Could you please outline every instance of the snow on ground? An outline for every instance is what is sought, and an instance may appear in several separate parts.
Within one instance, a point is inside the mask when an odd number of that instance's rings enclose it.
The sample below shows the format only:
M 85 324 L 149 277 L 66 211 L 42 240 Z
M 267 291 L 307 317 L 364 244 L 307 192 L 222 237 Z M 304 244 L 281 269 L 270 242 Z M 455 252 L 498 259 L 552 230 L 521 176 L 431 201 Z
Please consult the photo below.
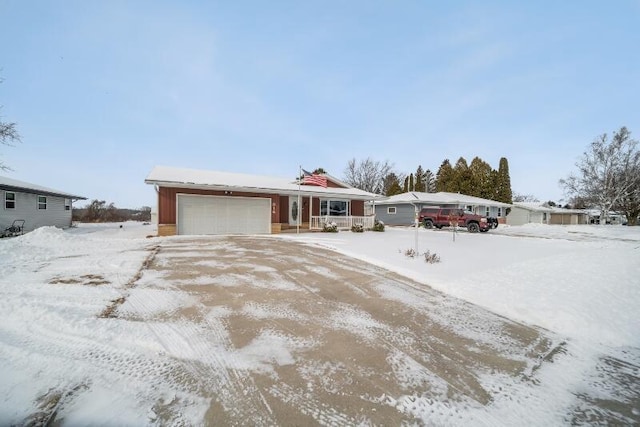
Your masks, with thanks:
M 99 417 L 107 424 L 147 424 L 157 419 L 153 410 L 141 413 L 140 408 L 148 408 L 161 397 L 168 403 L 182 402 L 182 411 L 173 415 L 175 423 L 198 424 L 209 405 L 193 394 L 176 394 L 165 373 L 177 368 L 145 321 L 125 323 L 99 317 L 103 309 L 122 296 L 159 238 L 146 238 L 156 233 L 152 225 L 127 224 L 85 225 L 66 231 L 45 227 L 17 238 L 0 240 L 0 309 L 3 314 L 0 331 L 0 420 L 17 422 L 47 411 L 43 406 L 62 404 L 65 395 L 88 389 L 73 401 L 74 408 L 64 408 L 69 424 L 83 424 Z M 593 369 L 590 373 L 584 370 L 602 363 L 603 357 L 613 357 L 640 365 L 640 227 L 604 226 L 503 226 L 484 234 L 446 231 L 388 227 L 386 232 L 281 235 L 280 239 L 292 239 L 311 245 L 320 245 L 383 267 L 510 318 L 546 328 L 568 339 L 568 355 L 563 363 L 552 364 L 540 374 L 548 392 L 558 395 L 558 405 L 566 408 L 569 395 L 558 390 L 582 388 L 593 397 L 606 397 L 613 393 Z M 135 303 L 143 314 L 190 305 L 189 298 L 170 290 L 143 289 L 121 307 L 125 311 Z M 428 250 L 440 255 L 441 263 L 427 264 L 423 257 L 409 258 L 404 253 L 415 246 L 420 254 Z M 512 406 L 495 407 L 495 415 L 522 410 Z M 264 314 L 259 307 L 248 307 L 256 317 Z M 252 363 L 248 354 L 237 362 Z M 263 336 L 266 348 L 273 337 Z M 634 371 L 631 376 L 637 379 L 640 374 Z M 333 319 L 339 324 L 347 318 Z M 47 420 L 31 419 L 45 424 Z
M 594 411 L 593 402 L 606 400 L 636 402 L 628 414 L 637 421 L 640 415 L 638 404 L 640 349 L 640 227 L 584 225 L 580 226 L 526 225 L 522 226 L 503 226 L 485 233 L 472 234 L 465 231 L 416 229 L 409 227 L 387 227 L 385 232 L 283 235 L 283 239 L 293 239 L 328 248 L 385 268 L 514 320 L 545 328 L 567 338 L 564 357 L 556 360 L 539 373 L 544 395 L 552 396 L 556 408 L 549 408 L 551 401 L 541 399 L 536 418 L 541 421 L 556 409 L 575 406 L 584 414 L 583 422 L 588 423 Z M 517 418 L 518 405 L 503 406 L 496 401 L 492 413 L 501 420 Z M 426 263 L 423 256 L 409 257 L 404 254 L 410 249 L 422 255 L 427 251 L 440 255 L 441 262 L 433 264 Z
M 387 227 L 384 233 L 354 233 L 348 232 L 315 234 L 281 235 L 286 238 L 323 246 L 380 266 L 515 320 L 542 327 L 566 336 L 615 347 L 628 346 L 640 348 L 640 227 L 608 226 L 570 226 L 529 225 L 525 226 L 503 226 L 485 233 L 453 232 L 447 229 L 431 230 L 399 227 Z M 412 258 L 403 253 L 416 247 L 419 254 L 429 251 L 440 256 L 441 262 L 433 264 L 426 263 L 423 256 Z

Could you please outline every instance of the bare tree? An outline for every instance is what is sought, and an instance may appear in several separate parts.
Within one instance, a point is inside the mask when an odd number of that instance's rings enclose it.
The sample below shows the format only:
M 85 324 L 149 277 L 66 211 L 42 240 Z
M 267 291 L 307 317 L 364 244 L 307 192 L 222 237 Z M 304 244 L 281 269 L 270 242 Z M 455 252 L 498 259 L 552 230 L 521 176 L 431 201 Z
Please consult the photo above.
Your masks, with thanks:
M 513 202 L 539 202 L 539 198 L 538 200 L 534 195 L 528 194 L 522 194 L 515 192 L 513 194 Z
M 617 202 L 614 208 L 625 215 L 627 219 L 627 224 L 631 226 L 637 225 L 640 215 L 640 169 L 637 169 L 628 175 L 631 181 L 636 181 L 630 186 L 630 191 Z
M 392 172 L 393 166 L 387 161 L 383 162 L 375 161 L 370 158 L 358 161 L 354 158 L 349 161 L 344 173 L 344 181 L 348 184 L 356 188 L 373 193 L 382 194 L 384 187 L 384 179 L 388 174 Z
M 14 143 L 20 142 L 20 137 L 17 131 L 15 123 L 8 123 L 2 121 L 0 115 L 0 144 L 9 146 L 13 146 Z M 0 162 L 0 170 L 4 171 L 11 170 L 10 168 L 1 161 Z M 3 81 L 0 77 L 0 84 Z
M 0 144 L 9 146 L 13 146 L 13 144 L 20 141 L 20 137 L 16 129 L 16 123 L 5 123 L 0 120 Z M 0 160 L 0 170 L 6 171 L 11 169 Z
M 638 142 L 632 139 L 626 127 L 622 127 L 619 131 L 615 132 L 609 142 L 606 134 L 597 137 L 576 164 L 578 174 L 571 174 L 565 179 L 560 179 L 560 184 L 568 195 L 579 197 L 591 203 L 601 210 L 601 223 L 605 224 L 611 209 L 621 204 L 627 199 L 632 198 L 637 188 L 638 179 L 637 175 L 640 170 L 640 151 L 638 151 Z

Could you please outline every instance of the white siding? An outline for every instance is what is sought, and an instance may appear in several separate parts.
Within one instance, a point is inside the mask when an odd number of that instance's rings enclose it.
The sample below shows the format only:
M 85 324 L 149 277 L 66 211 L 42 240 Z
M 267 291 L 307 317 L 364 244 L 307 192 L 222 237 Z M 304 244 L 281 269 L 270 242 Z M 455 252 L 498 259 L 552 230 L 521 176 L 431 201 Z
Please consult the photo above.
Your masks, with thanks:
M 15 209 L 6 209 L 5 204 L 5 190 L 0 191 L 0 231 L 4 231 L 7 227 L 11 226 L 14 220 L 19 219 L 25 220 L 24 231 L 31 231 L 39 227 L 46 226 L 54 226 L 64 228 L 71 226 L 72 214 L 72 210 L 65 210 L 65 198 L 47 195 L 47 209 L 38 209 L 38 194 L 15 192 Z

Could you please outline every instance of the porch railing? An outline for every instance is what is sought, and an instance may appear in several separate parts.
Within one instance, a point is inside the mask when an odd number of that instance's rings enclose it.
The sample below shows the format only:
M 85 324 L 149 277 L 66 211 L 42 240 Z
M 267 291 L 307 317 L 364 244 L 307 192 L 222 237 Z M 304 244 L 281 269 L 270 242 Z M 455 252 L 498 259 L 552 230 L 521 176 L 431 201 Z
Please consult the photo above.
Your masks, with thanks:
M 335 223 L 339 229 L 350 229 L 355 224 L 362 224 L 365 229 L 373 228 L 375 217 L 373 216 L 312 216 L 311 219 L 310 230 L 322 230 L 325 223 Z

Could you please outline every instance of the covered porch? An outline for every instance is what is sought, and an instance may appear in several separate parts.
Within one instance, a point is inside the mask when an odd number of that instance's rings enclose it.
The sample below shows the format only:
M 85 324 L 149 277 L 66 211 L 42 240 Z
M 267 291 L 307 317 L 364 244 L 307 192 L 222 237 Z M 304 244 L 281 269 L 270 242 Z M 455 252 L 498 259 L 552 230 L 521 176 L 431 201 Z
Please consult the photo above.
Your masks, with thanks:
M 374 225 L 375 216 L 355 216 L 351 215 L 347 216 L 336 216 L 329 215 L 325 216 L 311 216 L 310 230 L 322 230 L 325 224 L 334 222 L 339 230 L 347 230 L 351 229 L 353 225 L 362 225 L 364 229 L 371 229 Z
M 375 218 L 372 209 L 367 210 L 364 201 L 337 197 L 318 197 L 303 194 L 299 195 L 281 196 L 280 201 L 281 206 L 288 206 L 287 210 L 280 210 L 285 215 L 281 215 L 282 230 L 300 229 L 320 232 L 326 223 L 335 223 L 340 230 L 347 230 L 357 224 L 361 224 L 365 229 L 373 227 Z

